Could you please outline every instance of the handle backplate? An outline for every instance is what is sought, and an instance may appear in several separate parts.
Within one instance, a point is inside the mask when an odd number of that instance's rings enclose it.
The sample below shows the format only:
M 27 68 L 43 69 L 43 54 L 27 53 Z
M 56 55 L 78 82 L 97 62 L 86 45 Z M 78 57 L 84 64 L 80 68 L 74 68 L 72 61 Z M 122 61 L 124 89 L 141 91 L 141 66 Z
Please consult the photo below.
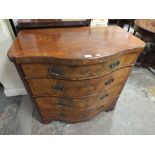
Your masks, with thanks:
M 55 104 L 59 107 L 64 107 L 65 106 L 64 102 L 58 102 Z
M 58 91 L 63 91 L 64 90 L 63 86 L 56 84 L 51 88 Z
M 64 71 L 60 68 L 49 68 L 48 71 L 49 75 L 59 76 L 64 74 Z
M 108 80 L 105 82 L 105 85 L 109 85 L 115 80 L 112 78 Z
M 112 69 L 118 67 L 118 66 L 120 63 L 120 61 L 116 61 L 111 64 L 110 65 L 110 69 Z
M 110 94 L 106 93 L 100 97 L 100 100 L 102 100 L 109 96 L 109 95 Z

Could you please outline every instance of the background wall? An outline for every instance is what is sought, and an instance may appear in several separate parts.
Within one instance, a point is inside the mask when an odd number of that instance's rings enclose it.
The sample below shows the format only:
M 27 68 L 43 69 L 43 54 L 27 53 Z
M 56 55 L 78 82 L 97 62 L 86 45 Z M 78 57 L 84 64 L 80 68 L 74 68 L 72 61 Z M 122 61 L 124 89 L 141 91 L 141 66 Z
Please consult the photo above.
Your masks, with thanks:
M 4 92 L 6 96 L 11 96 L 22 95 L 27 94 L 27 93 L 21 80 L 13 63 L 10 62 L 7 56 L 8 49 L 9 49 L 13 41 L 14 37 L 14 36 L 11 29 L 10 28 L 9 22 L 6 20 L 0 20 L 0 82 L 4 87 Z
M 92 19 L 91 24 L 91 26 L 107 26 L 108 20 L 109 19 Z

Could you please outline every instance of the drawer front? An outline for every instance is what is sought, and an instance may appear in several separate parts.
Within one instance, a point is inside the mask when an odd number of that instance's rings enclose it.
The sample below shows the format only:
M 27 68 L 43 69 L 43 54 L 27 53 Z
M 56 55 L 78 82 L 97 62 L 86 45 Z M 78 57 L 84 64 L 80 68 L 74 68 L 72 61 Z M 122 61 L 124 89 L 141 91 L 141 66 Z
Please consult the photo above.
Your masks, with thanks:
M 74 122 L 79 122 L 84 121 L 90 119 L 95 116 L 101 111 L 103 110 L 107 110 L 107 106 L 109 108 L 111 106 L 115 105 L 118 98 L 119 97 L 113 97 L 115 98 L 110 98 L 107 100 L 100 102 L 102 103 L 97 105 L 97 106 L 87 110 L 83 111 L 71 110 L 67 110 L 55 108 L 48 108 L 50 107 L 43 108 L 39 106 L 39 108 L 38 108 L 41 115 L 44 120 L 62 120 L 64 121 L 73 123 Z
M 68 98 L 50 97 L 39 97 L 34 100 L 36 101 L 38 108 L 39 106 L 40 111 L 53 111 L 53 109 L 56 110 L 63 112 L 65 111 L 68 112 L 75 111 L 73 112 L 79 111 L 83 111 L 91 109 L 100 105 L 105 105 L 105 107 L 108 107 L 107 103 L 111 98 L 118 97 L 120 93 L 123 88 L 124 85 L 117 85 L 113 87 L 96 95 L 91 96 L 79 99 L 71 98 L 70 99 Z
M 79 79 L 89 79 L 95 77 L 101 76 L 111 72 L 119 68 L 127 66 L 130 66 L 134 64 L 138 56 L 138 54 L 128 54 L 118 57 L 113 57 L 109 59 L 109 60 L 105 62 L 100 64 L 93 65 L 87 66 L 89 65 L 83 66 L 71 66 L 67 65 L 49 64 L 22 64 L 21 66 L 23 70 L 24 74 L 26 78 L 35 77 L 51 77 L 63 79 L 70 79 L 74 80 Z
M 55 79 L 48 78 L 36 79 L 29 79 L 27 80 L 33 96 L 35 97 L 40 96 L 49 96 L 68 97 L 82 97 L 92 95 L 109 88 L 116 84 L 125 82 L 131 70 L 131 67 L 127 67 L 113 72 L 109 74 L 102 77 L 97 78 L 93 79 L 78 81 L 74 81 Z

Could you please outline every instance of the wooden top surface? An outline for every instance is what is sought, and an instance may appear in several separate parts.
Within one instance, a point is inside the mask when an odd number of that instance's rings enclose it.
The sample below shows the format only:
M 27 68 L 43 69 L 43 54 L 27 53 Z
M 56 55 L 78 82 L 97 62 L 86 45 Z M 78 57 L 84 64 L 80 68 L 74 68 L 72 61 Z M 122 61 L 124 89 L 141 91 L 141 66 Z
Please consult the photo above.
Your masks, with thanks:
M 11 59 L 25 58 L 32 57 L 36 58 L 37 57 L 46 57 L 59 59 L 76 60 L 81 60 L 94 59 L 106 57 L 110 56 L 129 49 L 139 48 L 143 48 L 145 46 L 144 42 L 117 26 L 111 26 L 109 27 L 92 27 L 72 28 L 68 28 L 46 29 L 26 30 L 22 30 L 9 50 L 8 55 Z
M 138 26 L 143 29 L 153 33 L 155 33 L 155 18 L 154 20 L 152 19 L 153 20 L 147 19 L 139 19 L 135 20 L 136 27 L 137 26 Z

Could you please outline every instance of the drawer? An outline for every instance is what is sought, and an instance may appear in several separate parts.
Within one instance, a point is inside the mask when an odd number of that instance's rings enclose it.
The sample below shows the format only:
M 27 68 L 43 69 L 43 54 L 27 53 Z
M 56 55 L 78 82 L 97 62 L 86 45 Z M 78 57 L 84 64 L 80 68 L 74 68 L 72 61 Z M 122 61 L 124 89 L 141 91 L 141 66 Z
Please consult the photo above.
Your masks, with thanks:
M 108 89 L 105 91 L 103 91 L 98 94 L 91 96 L 83 98 L 78 98 L 80 99 L 74 98 L 67 98 L 49 97 L 41 97 L 35 98 L 36 103 L 40 110 L 41 111 L 45 111 L 46 114 L 46 111 L 52 111 L 50 112 L 57 110 L 62 112 L 66 111 L 75 111 L 73 112 L 79 111 L 83 111 L 94 108 L 95 107 L 101 105 L 106 105 L 104 106 L 108 108 L 108 104 L 106 103 L 110 100 L 109 99 L 119 96 L 120 93 L 124 85 L 117 85 L 113 87 L 109 89 Z
M 84 111 L 80 112 L 76 112 L 76 113 L 71 111 L 70 113 L 65 112 L 55 111 L 52 113 L 48 112 L 50 113 L 43 114 L 45 113 L 43 112 L 40 113 L 42 117 L 42 121 L 43 119 L 46 123 L 47 122 L 54 120 L 59 120 L 64 121 L 70 123 L 75 123 L 85 121 L 90 119 L 96 116 L 99 112 L 103 110 L 103 109 L 102 105 L 101 107 L 91 109 L 91 110 Z
M 105 106 L 104 107 L 104 102 L 101 103 L 103 104 L 98 104 L 97 106 L 90 109 L 84 111 L 70 110 L 57 109 L 55 108 L 41 109 L 41 107 L 38 108 L 41 115 L 43 119 L 44 120 L 48 121 L 49 119 L 49 121 L 54 120 L 60 120 L 73 123 L 89 120 L 90 119 L 97 115 L 100 111 L 105 110 L 107 110 L 107 104 L 110 108 L 111 104 L 112 106 L 116 104 L 118 97 L 114 97 L 112 98 L 111 98 L 105 102 Z
M 107 75 L 93 79 L 85 80 L 77 80 L 73 81 L 56 79 L 50 78 L 32 79 L 28 79 L 27 81 L 31 90 L 32 94 L 34 97 L 41 96 L 49 96 L 68 97 L 76 97 L 78 98 L 91 95 L 96 94 L 99 92 L 109 88 L 114 85 L 125 82 L 131 70 L 131 67 L 126 67 L 113 72 Z
M 138 54 L 125 54 L 125 55 L 118 57 L 113 56 L 107 61 L 106 62 L 94 65 L 78 66 L 73 66 L 58 64 L 22 64 L 21 67 L 23 70 L 24 74 L 26 78 L 35 77 L 51 77 L 63 79 L 70 79 L 74 80 L 85 79 L 89 79 L 95 77 L 101 76 L 111 72 L 119 68 L 127 66 L 130 66 L 134 64 L 138 56 Z

